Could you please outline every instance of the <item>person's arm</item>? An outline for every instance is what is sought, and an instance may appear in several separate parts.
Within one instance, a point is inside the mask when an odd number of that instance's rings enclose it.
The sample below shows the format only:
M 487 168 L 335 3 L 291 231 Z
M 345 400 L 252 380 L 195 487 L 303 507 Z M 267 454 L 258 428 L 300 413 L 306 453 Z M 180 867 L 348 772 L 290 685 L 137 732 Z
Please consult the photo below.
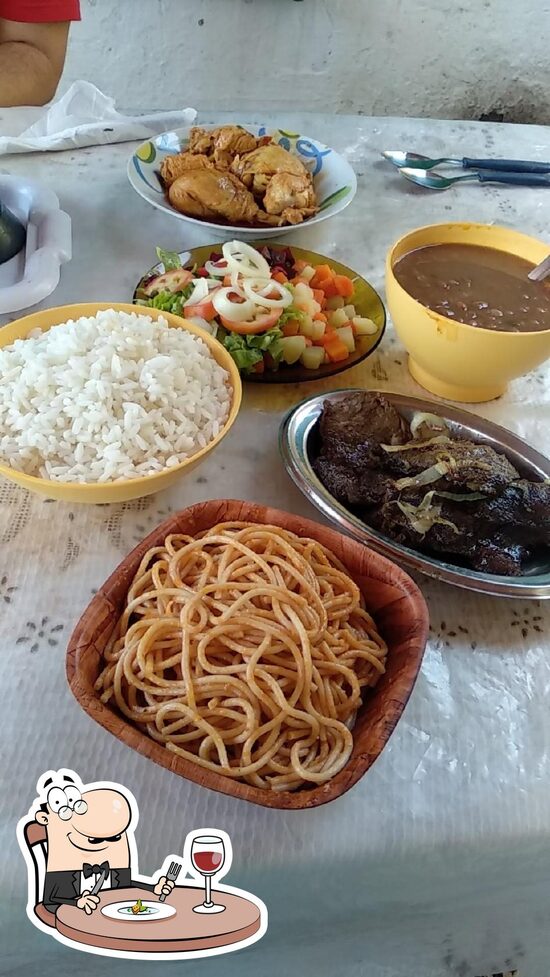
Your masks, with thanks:
M 69 28 L 69 22 L 37 23 L 24 23 L 0 19 L 0 107 L 23 105 L 43 105 L 54 96 L 64 65 Z

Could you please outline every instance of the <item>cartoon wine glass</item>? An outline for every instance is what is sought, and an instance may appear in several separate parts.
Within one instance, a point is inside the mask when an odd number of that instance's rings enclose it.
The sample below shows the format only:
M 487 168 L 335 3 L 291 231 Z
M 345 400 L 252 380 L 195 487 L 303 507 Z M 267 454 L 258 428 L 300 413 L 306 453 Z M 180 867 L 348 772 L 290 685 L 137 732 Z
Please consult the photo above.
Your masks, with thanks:
M 202 835 L 193 838 L 191 850 L 191 858 L 195 869 L 205 877 L 205 899 L 201 905 L 193 907 L 193 911 L 197 913 L 218 913 L 225 910 L 225 906 L 213 903 L 211 895 L 211 886 L 212 876 L 222 869 L 225 859 L 225 852 L 223 840 L 219 836 L 209 835 Z

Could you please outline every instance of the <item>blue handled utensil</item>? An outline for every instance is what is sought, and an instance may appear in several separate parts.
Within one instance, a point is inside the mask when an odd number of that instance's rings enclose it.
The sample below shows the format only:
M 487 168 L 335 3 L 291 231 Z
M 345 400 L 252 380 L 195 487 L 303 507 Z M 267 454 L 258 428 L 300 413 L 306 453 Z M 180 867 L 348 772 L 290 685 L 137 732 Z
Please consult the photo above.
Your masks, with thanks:
M 550 173 L 550 162 L 501 159 L 449 158 L 451 157 L 432 158 L 416 153 L 397 151 L 383 151 L 382 156 L 399 168 L 405 167 L 421 170 L 430 170 L 441 164 L 446 164 L 461 167 L 465 169 L 488 169 L 494 171 L 525 173 Z
M 469 173 L 455 177 L 447 177 L 434 172 L 402 167 L 398 170 L 404 178 L 420 186 L 435 190 L 444 190 L 448 189 L 458 182 L 476 180 L 482 183 L 496 183 L 521 186 L 542 187 L 550 187 L 550 174 L 521 172 L 506 172 L 498 170 L 483 170 Z

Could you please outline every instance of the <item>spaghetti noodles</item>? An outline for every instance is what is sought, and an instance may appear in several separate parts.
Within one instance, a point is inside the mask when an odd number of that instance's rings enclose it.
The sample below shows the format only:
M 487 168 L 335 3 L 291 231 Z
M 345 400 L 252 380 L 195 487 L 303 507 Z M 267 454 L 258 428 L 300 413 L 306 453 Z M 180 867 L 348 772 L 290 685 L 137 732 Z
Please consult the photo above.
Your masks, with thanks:
M 123 714 L 169 750 L 215 772 L 261 788 L 282 791 L 326 782 L 345 766 L 353 747 L 351 728 L 365 687 L 374 685 L 383 672 L 387 649 L 365 607 L 359 590 L 335 556 L 315 540 L 299 537 L 278 527 L 236 522 L 220 524 L 196 537 L 174 534 L 145 554 L 130 587 L 125 607 L 104 654 L 104 667 L 95 686 L 104 702 L 113 702 Z

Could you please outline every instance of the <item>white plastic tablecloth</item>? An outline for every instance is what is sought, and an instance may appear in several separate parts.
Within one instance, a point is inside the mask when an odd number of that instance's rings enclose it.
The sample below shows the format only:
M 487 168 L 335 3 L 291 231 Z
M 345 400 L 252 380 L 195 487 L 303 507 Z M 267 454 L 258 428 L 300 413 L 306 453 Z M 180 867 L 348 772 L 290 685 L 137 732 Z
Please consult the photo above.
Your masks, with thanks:
M 232 434 L 201 468 L 158 496 L 120 505 L 83 507 L 43 500 L 5 482 L 0 484 L 0 626 L 2 666 L 2 790 L 0 796 L 0 923 L 5 951 L 0 974 L 87 975 L 159 974 L 167 965 L 104 960 L 64 948 L 33 929 L 25 918 L 25 870 L 15 840 L 15 823 L 33 800 L 36 777 L 49 766 L 75 767 L 85 781 L 105 778 L 126 783 L 139 800 L 141 815 L 137 834 L 141 870 L 154 872 L 168 852 L 179 851 L 188 829 L 214 824 L 230 832 L 235 852 L 231 883 L 248 887 L 266 901 L 270 914 L 269 934 L 259 944 L 235 955 L 188 964 L 191 973 L 273 977 L 285 972 L 323 977 L 337 973 L 375 977 L 472 977 L 517 968 L 523 977 L 547 977 L 550 954 L 550 830 L 549 605 L 477 596 L 419 577 L 430 608 L 432 627 L 423 667 L 409 704 L 386 750 L 366 777 L 344 797 L 318 810 L 293 814 L 265 810 L 208 791 L 171 775 L 112 738 L 83 713 L 65 684 L 64 657 L 69 633 L 95 590 L 134 544 L 171 512 L 202 499 L 224 497 L 251 499 L 317 517 L 289 480 L 278 457 L 277 430 L 284 404 L 278 391 L 269 404 L 250 390 Z M 284 115 L 256 120 L 290 127 L 327 142 L 347 155 L 360 177 L 357 199 L 341 216 L 312 230 L 298 229 L 289 240 L 343 260 L 383 290 L 383 256 L 395 238 L 413 226 L 450 219 L 496 221 L 549 239 L 550 191 L 475 185 L 433 195 L 410 188 L 378 156 L 383 148 L 403 148 L 437 154 L 549 158 L 546 129 L 437 121 Z M 173 248 L 208 242 L 204 237 L 149 207 L 127 185 L 125 164 L 131 145 L 3 158 L 0 170 L 28 176 L 52 187 L 73 219 L 74 255 L 48 305 L 90 300 L 129 300 L 138 277 L 155 261 L 155 245 Z M 547 368 L 513 384 L 503 399 L 473 408 L 522 436 L 547 454 L 550 450 L 550 388 Z M 368 386 L 424 395 L 407 374 L 404 353 L 390 327 L 379 351 L 350 379 Z M 293 392 L 296 400 L 312 392 L 310 388 Z

